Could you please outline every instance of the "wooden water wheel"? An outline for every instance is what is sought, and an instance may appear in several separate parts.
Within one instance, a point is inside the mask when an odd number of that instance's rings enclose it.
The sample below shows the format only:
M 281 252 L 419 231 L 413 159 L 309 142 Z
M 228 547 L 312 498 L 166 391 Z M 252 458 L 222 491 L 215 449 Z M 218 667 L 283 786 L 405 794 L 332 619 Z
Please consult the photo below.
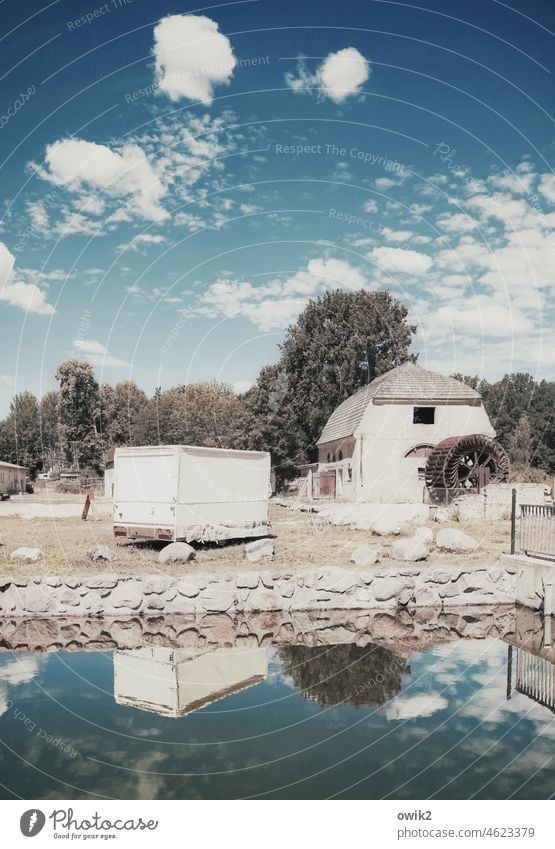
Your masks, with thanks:
M 425 471 L 425 479 L 428 490 L 436 496 L 443 495 L 452 497 L 462 492 L 477 491 L 489 483 L 498 483 L 508 480 L 510 463 L 506 452 L 496 440 L 481 434 L 474 434 L 466 436 L 447 438 L 438 444 L 428 456 Z

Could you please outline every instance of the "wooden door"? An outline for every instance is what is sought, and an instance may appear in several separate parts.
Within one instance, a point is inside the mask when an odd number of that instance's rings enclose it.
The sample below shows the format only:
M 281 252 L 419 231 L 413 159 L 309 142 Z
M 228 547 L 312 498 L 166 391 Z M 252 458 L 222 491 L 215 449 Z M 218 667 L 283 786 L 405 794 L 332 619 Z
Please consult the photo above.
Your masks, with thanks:
M 336 473 L 335 469 L 330 471 L 324 471 L 320 472 L 320 497 L 336 498 Z

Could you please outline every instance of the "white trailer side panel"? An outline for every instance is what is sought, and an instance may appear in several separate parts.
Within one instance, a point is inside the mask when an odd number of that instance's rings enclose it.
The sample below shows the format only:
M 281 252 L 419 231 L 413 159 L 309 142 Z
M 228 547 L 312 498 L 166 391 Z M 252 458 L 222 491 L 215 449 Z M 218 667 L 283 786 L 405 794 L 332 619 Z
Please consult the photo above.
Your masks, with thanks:
M 179 488 L 176 515 L 177 534 L 192 538 L 221 539 L 233 536 L 258 536 L 267 532 L 270 477 L 270 455 L 251 452 L 197 452 L 193 449 L 185 449 L 180 458 Z M 188 534 L 182 529 L 189 529 Z
M 180 539 L 204 541 L 265 536 L 269 531 L 268 502 L 270 487 L 270 455 L 264 452 L 232 451 L 184 446 L 117 448 L 115 458 L 114 531 L 116 535 L 139 539 Z
M 152 452 L 117 452 L 115 462 L 114 522 L 122 521 L 132 525 L 174 526 L 178 483 L 178 456 L 176 452 L 153 448 Z

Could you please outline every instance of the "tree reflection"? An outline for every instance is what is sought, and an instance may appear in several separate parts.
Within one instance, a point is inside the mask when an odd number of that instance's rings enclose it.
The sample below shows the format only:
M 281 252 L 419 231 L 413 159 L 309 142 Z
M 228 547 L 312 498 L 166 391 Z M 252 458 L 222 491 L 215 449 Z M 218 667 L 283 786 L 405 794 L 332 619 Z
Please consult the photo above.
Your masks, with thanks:
M 381 706 L 401 691 L 403 674 L 410 674 L 410 668 L 405 658 L 382 646 L 371 644 L 365 647 L 353 645 L 339 645 L 328 647 L 287 646 L 278 650 L 283 666 L 283 672 L 306 698 L 317 701 L 321 706 L 332 706 L 344 703 L 356 706 L 368 705 Z

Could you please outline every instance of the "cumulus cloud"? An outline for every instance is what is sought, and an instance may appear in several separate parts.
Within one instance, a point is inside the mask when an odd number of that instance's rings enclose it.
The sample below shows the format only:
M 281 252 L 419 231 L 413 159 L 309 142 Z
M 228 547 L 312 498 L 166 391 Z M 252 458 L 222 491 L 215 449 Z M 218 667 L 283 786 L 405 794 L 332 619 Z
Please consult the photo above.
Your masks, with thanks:
M 204 315 L 210 317 L 245 317 L 264 332 L 284 329 L 295 320 L 306 304 L 309 298 L 327 291 L 340 288 L 352 291 L 369 287 L 369 283 L 361 271 L 345 261 L 332 258 L 319 257 L 309 261 L 305 269 L 301 269 L 285 280 L 275 279 L 260 285 L 255 285 L 247 281 L 220 279 L 209 285 L 196 304 L 185 312 L 190 315 Z
M 129 242 L 118 245 L 118 250 L 122 251 L 129 250 L 138 252 L 139 250 L 147 245 L 156 244 L 163 244 L 165 241 L 165 237 L 159 234 L 151 234 L 146 233 L 142 234 L 138 234 Z
M 213 102 L 213 87 L 217 84 L 228 83 L 237 64 L 229 39 L 218 31 L 218 24 L 207 16 L 185 15 L 171 15 L 161 20 L 154 29 L 154 52 L 156 73 L 159 89 L 174 101 L 184 98 L 199 100 L 207 106 Z
M 414 276 L 421 276 L 429 272 L 432 266 L 432 259 L 427 255 L 413 250 L 389 247 L 384 246 L 374 248 L 367 256 L 375 262 L 382 271 L 394 273 L 401 273 Z
M 385 711 L 387 718 L 393 720 L 402 720 L 420 717 L 428 717 L 439 711 L 448 708 L 448 701 L 443 697 L 435 693 L 427 694 L 423 694 L 418 694 L 408 697 L 398 697 L 393 700 L 386 706 Z
M 92 364 L 104 367 L 120 367 L 129 366 L 128 362 L 115 356 L 109 352 L 105 345 L 95 340 L 80 339 L 76 339 L 73 343 L 74 350 L 79 358 L 86 360 Z
M 46 295 L 35 283 L 21 280 L 16 278 L 14 270 L 15 259 L 4 243 L 0 242 L 0 300 L 14 306 L 39 315 L 51 315 L 55 312 L 54 307 L 47 302 Z
M 300 59 L 297 71 L 297 76 L 291 73 L 286 74 L 286 83 L 294 92 L 300 92 L 313 88 L 318 88 L 325 95 L 336 103 L 341 103 L 349 97 L 359 93 L 363 84 L 368 80 L 371 72 L 369 63 L 361 53 L 354 47 L 348 47 L 334 53 L 330 53 L 313 75 L 307 71 L 304 60 Z
M 105 145 L 74 138 L 59 140 L 47 146 L 45 157 L 45 166 L 36 169 L 38 175 L 54 185 L 61 186 L 73 193 L 81 192 L 85 189 L 93 189 L 104 193 L 109 197 L 126 199 L 127 214 L 138 214 L 147 219 L 159 222 L 169 218 L 168 212 L 162 207 L 160 201 L 167 192 L 159 177 L 139 146 L 133 143 L 126 144 L 118 152 Z

